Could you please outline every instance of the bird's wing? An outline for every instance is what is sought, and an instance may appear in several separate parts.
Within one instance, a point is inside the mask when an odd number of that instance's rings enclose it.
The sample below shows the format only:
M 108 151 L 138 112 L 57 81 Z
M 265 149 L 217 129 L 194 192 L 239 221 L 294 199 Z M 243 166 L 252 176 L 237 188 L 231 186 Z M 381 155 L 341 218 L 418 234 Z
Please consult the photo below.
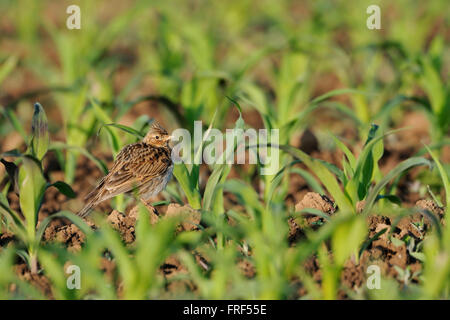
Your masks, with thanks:
M 140 187 L 154 178 L 164 174 L 167 170 L 171 162 L 169 148 L 154 148 L 142 143 L 136 143 L 123 148 L 119 153 L 113 166 L 109 174 L 105 177 L 102 188 L 107 192 L 108 198 L 122 193 L 129 192 L 136 188 Z

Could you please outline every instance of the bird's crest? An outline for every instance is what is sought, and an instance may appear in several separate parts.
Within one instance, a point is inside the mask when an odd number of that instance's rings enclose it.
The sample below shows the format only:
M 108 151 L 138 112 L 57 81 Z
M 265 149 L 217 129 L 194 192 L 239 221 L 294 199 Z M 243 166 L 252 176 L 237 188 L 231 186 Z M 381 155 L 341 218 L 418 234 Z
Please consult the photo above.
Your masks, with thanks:
M 166 134 L 167 134 L 167 132 L 155 118 L 151 124 L 151 125 L 150 129 L 153 130 L 151 129 L 155 130 L 160 131 Z

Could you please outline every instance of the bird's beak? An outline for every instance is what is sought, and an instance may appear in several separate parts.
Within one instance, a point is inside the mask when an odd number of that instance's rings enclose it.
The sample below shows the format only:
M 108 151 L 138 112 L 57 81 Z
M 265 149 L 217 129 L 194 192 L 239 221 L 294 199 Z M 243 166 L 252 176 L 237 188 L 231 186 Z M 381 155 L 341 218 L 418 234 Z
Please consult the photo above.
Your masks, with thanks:
M 165 141 L 169 141 L 173 139 L 175 137 L 171 135 L 169 137 L 168 135 L 165 139 Z

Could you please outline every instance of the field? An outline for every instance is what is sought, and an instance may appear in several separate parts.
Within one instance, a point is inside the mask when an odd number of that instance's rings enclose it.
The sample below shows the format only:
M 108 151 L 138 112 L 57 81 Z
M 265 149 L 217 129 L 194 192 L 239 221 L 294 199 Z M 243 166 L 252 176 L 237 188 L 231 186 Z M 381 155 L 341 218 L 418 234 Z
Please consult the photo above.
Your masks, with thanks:
M 405 0 L 215 1 L 118 1 L 65 1 L 2 0 L 0 4 L 0 241 L 0 299 L 450 299 L 450 6 L 447 0 L 421 1 Z M 184 131 L 196 139 L 182 155 L 193 160 L 174 164 L 173 177 L 165 189 L 147 205 L 134 194 L 122 194 L 100 204 L 86 219 L 77 216 L 87 194 L 109 170 L 122 147 L 141 140 L 155 119 L 170 132 Z M 243 151 L 248 161 L 255 152 L 268 151 L 269 165 L 260 155 L 255 163 L 239 164 L 233 154 L 229 162 L 199 163 L 203 152 L 215 144 L 210 134 L 230 131 L 237 139 L 222 141 L 225 152 Z M 249 129 L 267 129 L 274 139 L 263 149 L 263 139 L 241 149 Z M 369 29 L 372 14 L 371 4 L 380 7 L 380 29 Z M 77 21 L 76 9 L 66 11 L 74 3 L 81 11 Z

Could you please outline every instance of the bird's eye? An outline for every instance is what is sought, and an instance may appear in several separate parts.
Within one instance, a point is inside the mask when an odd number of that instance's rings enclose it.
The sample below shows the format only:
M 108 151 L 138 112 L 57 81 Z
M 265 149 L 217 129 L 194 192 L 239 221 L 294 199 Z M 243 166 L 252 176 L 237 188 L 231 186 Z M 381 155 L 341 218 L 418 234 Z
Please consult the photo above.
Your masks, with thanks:
M 159 136 L 154 137 L 157 139 L 159 139 Z

